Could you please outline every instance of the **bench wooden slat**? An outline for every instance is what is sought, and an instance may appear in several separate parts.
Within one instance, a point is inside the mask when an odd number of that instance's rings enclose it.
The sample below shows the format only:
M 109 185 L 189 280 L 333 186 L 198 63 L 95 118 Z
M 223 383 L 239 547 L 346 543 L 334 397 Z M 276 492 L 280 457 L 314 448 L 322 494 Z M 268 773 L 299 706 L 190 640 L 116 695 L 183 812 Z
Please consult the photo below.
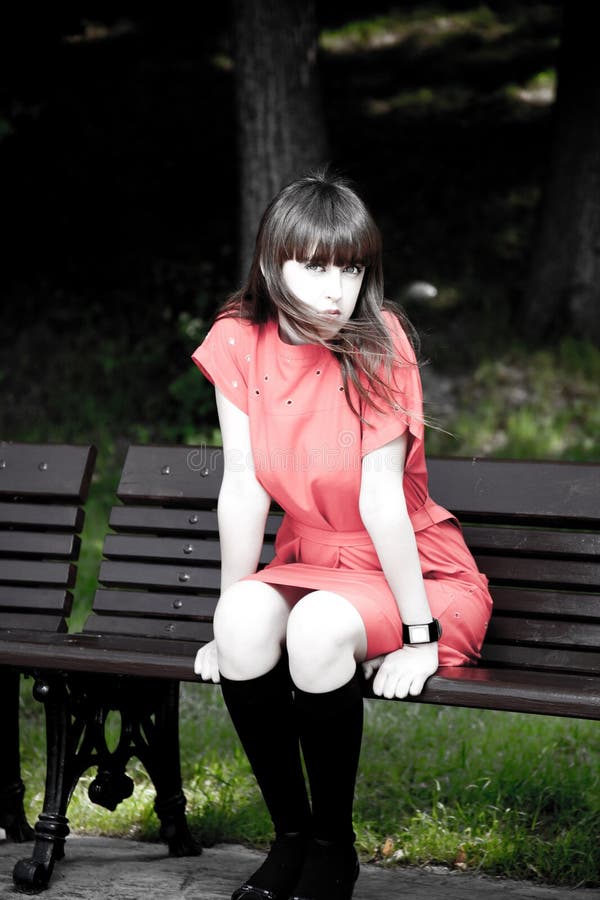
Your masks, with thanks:
M 100 568 L 99 580 L 102 585 L 110 586 L 162 588 L 191 592 L 210 589 L 219 590 L 220 586 L 220 569 L 212 567 L 155 565 L 138 563 L 134 564 L 110 561 L 103 561 Z
M 193 447 L 134 446 L 129 448 L 118 489 L 118 497 L 124 501 L 155 502 L 180 500 L 183 506 L 213 506 L 217 491 L 214 486 L 220 483 L 222 476 L 222 453 L 213 448 Z
M 198 564 L 202 562 L 220 562 L 220 547 L 218 539 L 191 538 L 183 536 L 178 538 L 150 536 L 106 535 L 103 552 L 105 557 L 112 559 L 133 560 L 153 559 L 157 561 L 175 561 L 180 560 L 184 563 L 191 565 Z
M 537 590 L 528 588 L 495 586 L 491 588 L 495 612 L 511 612 L 526 615 L 535 614 L 541 616 L 561 616 L 568 618 L 600 620 L 600 595 L 593 593 L 573 593 L 550 590 Z
M 439 669 L 437 674 L 428 680 L 425 690 L 415 701 L 436 704 L 557 716 L 600 719 L 600 696 L 597 677 L 565 673 L 496 669 L 482 667 L 448 667 Z
M 73 587 L 75 582 L 76 568 L 73 564 L 54 561 L 22 560 L 0 559 L 0 582 L 16 584 L 49 585 L 61 585 L 67 587 Z
M 69 534 L 57 534 L 49 532 L 17 531 L 13 530 L 9 531 L 0 530 L 0 554 L 10 554 L 14 556 L 41 557 L 54 557 L 68 559 L 78 558 L 80 546 L 79 538 Z
M 155 533 L 167 534 L 171 532 L 185 534 L 218 535 L 218 526 L 216 509 L 170 509 L 161 507 L 153 508 L 146 506 L 116 506 L 111 509 L 109 523 L 110 527 L 118 532 Z
M 0 441 L 0 496 L 49 499 L 58 497 L 65 502 L 83 502 L 87 496 L 95 458 L 95 448 L 74 445 L 9 443 Z
M 588 557 L 597 559 L 600 554 L 600 532 L 588 532 L 564 531 L 545 528 L 511 528 L 507 526 L 496 527 L 488 526 L 467 526 L 463 526 L 463 534 L 472 551 L 510 552 L 516 555 L 551 557 Z
M 0 585 L 0 611 L 26 611 L 56 613 L 69 616 L 71 612 L 73 596 L 69 591 L 44 588 L 38 588 Z M 4 626 L 4 616 L 1 621 Z
M 134 560 L 179 561 L 183 564 L 191 566 L 206 563 L 220 563 L 220 547 L 218 539 L 155 537 L 120 535 L 107 535 L 104 546 L 104 555 L 111 559 Z M 260 562 L 264 564 L 273 557 L 273 548 L 266 544 L 262 550 Z
M 26 672 L 37 669 L 67 671 L 72 673 L 87 672 L 137 677 L 143 690 L 147 678 L 174 679 L 195 682 L 199 681 L 193 671 L 194 656 L 198 648 L 212 637 L 211 626 L 206 625 L 206 634 L 203 640 L 186 640 L 167 641 L 160 637 L 120 634 L 107 634 L 91 632 L 68 634 L 45 634 L 33 631 L 9 632 L 9 640 L 4 640 L 0 631 L 0 655 L 7 665 L 16 666 Z
M 154 533 L 167 534 L 171 532 L 186 534 L 198 533 L 204 535 L 218 536 L 217 509 L 171 509 L 163 507 L 154 508 L 147 506 L 117 506 L 111 510 L 109 524 L 111 528 L 118 532 Z M 271 513 L 267 518 L 265 531 L 266 537 L 274 537 L 281 523 L 281 515 Z
M 475 552 L 474 556 L 481 571 L 485 573 L 490 580 L 507 583 L 514 582 L 522 584 L 540 585 L 547 584 L 557 587 L 581 586 L 590 589 L 600 589 L 600 563 L 588 561 L 529 558 L 507 555 L 500 557 Z
M 57 632 L 67 632 L 67 627 L 65 619 L 56 615 L 51 615 L 11 612 L 2 612 L 2 631 L 19 630 L 32 630 L 46 633 Z
M 516 618 L 498 615 L 493 617 L 489 625 L 486 640 L 498 642 L 513 642 L 531 645 L 543 644 L 551 647 L 575 647 L 579 649 L 600 649 L 600 624 L 596 623 L 582 622 L 554 619 Z
M 83 526 L 83 510 L 79 507 L 63 505 L 0 502 L 0 526 L 14 526 L 19 528 L 48 529 L 55 531 L 80 532 Z
M 97 630 L 104 635 L 116 634 L 149 637 L 158 637 L 171 641 L 183 639 L 188 642 L 197 641 L 198 645 L 212 638 L 212 623 L 198 621 L 144 617 L 110 616 L 105 615 L 99 616 L 92 614 L 88 619 L 85 626 L 86 633 L 93 633 Z
M 573 649 L 552 648 L 510 644 L 499 644 L 492 641 L 486 642 L 482 650 L 482 660 L 487 665 L 496 665 L 515 669 L 560 670 L 566 672 L 580 672 L 598 677 L 600 670 L 600 656 L 598 652 Z
M 51 670 L 65 670 L 72 673 L 87 672 L 98 673 L 100 659 L 102 673 L 138 677 L 142 686 L 148 677 L 166 679 L 176 678 L 189 681 L 198 681 L 192 670 L 195 652 L 204 641 L 187 643 L 183 641 L 167 642 L 161 639 L 129 635 L 104 635 L 100 633 L 48 634 L 32 631 L 7 632 L 8 640 L 0 630 L 0 656 L 6 664 L 27 671 L 38 669 Z
M 104 614 L 172 618 L 188 618 L 192 620 L 212 620 L 217 600 L 216 594 L 195 593 L 192 595 L 114 590 L 99 589 L 96 594 L 93 611 L 98 615 Z
M 430 458 L 428 462 L 430 493 L 435 500 L 458 514 L 466 522 L 474 516 L 492 517 L 499 522 L 504 515 L 511 520 L 544 518 L 553 519 L 556 524 L 576 522 L 581 529 L 585 522 L 596 523 L 600 520 L 600 481 L 596 464 L 486 459 L 442 459 Z M 214 467 L 215 461 L 212 456 L 211 461 Z
M 193 671 L 193 661 L 198 648 L 212 638 L 212 625 L 207 623 L 204 639 L 199 641 L 194 638 L 188 641 L 181 637 L 176 641 L 165 642 L 162 637 L 145 636 L 137 634 L 129 634 L 113 633 L 105 634 L 100 631 L 88 631 L 53 639 L 56 655 L 60 657 L 65 640 L 68 645 L 68 652 L 75 653 L 84 646 L 92 650 L 115 655 L 137 653 L 146 660 L 149 656 L 161 657 L 167 668 L 169 657 L 180 660 L 179 664 L 186 675 L 188 681 L 198 681 Z M 165 672 L 158 677 L 168 678 L 173 676 Z

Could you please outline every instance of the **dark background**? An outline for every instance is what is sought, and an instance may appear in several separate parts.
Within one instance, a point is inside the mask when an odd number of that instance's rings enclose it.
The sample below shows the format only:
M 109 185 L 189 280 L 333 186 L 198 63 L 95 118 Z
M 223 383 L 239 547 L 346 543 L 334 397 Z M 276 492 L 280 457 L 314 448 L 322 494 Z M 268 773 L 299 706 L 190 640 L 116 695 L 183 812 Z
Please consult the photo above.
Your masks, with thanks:
M 187 362 L 217 304 L 237 286 L 238 198 L 230 3 L 156 6 L 83 2 L 22 10 L 2 27 L 0 118 L 0 193 L 5 231 L 1 284 L 3 325 L 0 334 L 0 430 L 4 439 L 189 440 L 215 422 L 210 392 Z M 318 68 L 332 163 L 359 184 L 384 233 L 387 294 L 403 303 L 423 335 L 424 349 L 437 370 L 453 377 L 500 353 L 519 333 L 520 309 L 539 197 L 548 167 L 552 104 L 519 100 L 516 88 L 557 63 L 561 10 L 560 3 L 391 3 L 317 3 L 319 31 L 341 35 L 337 50 L 322 38 Z M 370 46 L 365 23 L 399 10 L 407 22 L 407 36 L 388 46 Z M 406 288 L 422 279 L 437 288 L 436 301 L 411 300 Z M 364 27 L 342 31 L 352 21 L 361 21 Z M 465 15 L 464 27 L 456 27 L 456 16 Z

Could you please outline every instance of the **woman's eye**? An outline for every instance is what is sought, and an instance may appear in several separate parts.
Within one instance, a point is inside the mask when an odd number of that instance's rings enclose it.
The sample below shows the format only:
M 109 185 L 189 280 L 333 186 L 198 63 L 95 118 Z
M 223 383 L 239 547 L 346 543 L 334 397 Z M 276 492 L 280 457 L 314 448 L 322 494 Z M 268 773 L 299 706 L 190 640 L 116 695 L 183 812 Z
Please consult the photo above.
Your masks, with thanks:
M 316 263 L 307 263 L 305 266 L 306 269 L 310 271 L 324 271 L 324 267 L 323 266 Z
M 363 270 L 363 267 L 358 265 L 349 265 L 351 266 L 346 266 L 344 270 L 347 274 L 356 275 L 360 274 Z

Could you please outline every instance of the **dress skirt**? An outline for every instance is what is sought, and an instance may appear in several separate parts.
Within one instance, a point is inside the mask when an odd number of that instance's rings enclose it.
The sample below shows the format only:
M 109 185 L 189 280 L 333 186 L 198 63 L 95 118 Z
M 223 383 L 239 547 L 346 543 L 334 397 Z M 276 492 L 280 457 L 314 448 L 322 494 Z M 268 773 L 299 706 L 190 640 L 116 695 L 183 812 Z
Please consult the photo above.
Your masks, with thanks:
M 362 619 L 367 637 L 367 658 L 371 659 L 402 647 L 402 623 L 395 598 L 380 567 L 376 551 L 366 532 L 333 533 L 310 528 L 286 518 L 279 531 L 276 543 L 276 557 L 265 568 L 247 578 L 275 585 L 292 586 L 310 591 L 323 590 L 339 594 L 355 607 Z M 492 603 L 487 587 L 487 580 L 476 568 L 455 519 L 448 519 L 417 532 L 417 542 L 426 591 L 433 616 L 439 620 L 442 627 L 442 636 L 439 642 L 439 663 L 444 666 L 472 664 L 477 661 L 491 612 Z

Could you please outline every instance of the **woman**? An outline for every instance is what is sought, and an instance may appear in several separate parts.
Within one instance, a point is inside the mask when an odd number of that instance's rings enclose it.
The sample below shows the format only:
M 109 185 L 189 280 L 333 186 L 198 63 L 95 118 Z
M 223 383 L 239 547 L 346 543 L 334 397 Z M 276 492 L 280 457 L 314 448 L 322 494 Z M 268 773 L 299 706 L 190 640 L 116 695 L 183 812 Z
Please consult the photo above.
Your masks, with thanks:
M 193 360 L 214 384 L 226 466 L 218 506 L 222 564 L 221 594 L 214 617 L 215 640 L 198 651 L 194 670 L 205 680 L 221 681 L 225 701 L 273 820 L 275 840 L 263 865 L 232 896 L 232 900 L 347 900 L 359 872 L 351 812 L 362 733 L 362 677 L 374 674 L 373 692 L 391 698 L 418 694 L 439 665 L 467 665 L 477 659 L 491 610 L 487 581 L 477 570 L 454 517 L 428 497 L 421 386 L 408 321 L 384 300 L 380 234 L 363 202 L 344 180 L 319 172 L 291 183 L 273 200 L 262 217 L 248 283 L 226 303 Z M 273 498 L 285 511 L 272 563 L 257 572 L 267 513 Z M 310 803 L 301 764 L 300 745 L 308 776 Z

